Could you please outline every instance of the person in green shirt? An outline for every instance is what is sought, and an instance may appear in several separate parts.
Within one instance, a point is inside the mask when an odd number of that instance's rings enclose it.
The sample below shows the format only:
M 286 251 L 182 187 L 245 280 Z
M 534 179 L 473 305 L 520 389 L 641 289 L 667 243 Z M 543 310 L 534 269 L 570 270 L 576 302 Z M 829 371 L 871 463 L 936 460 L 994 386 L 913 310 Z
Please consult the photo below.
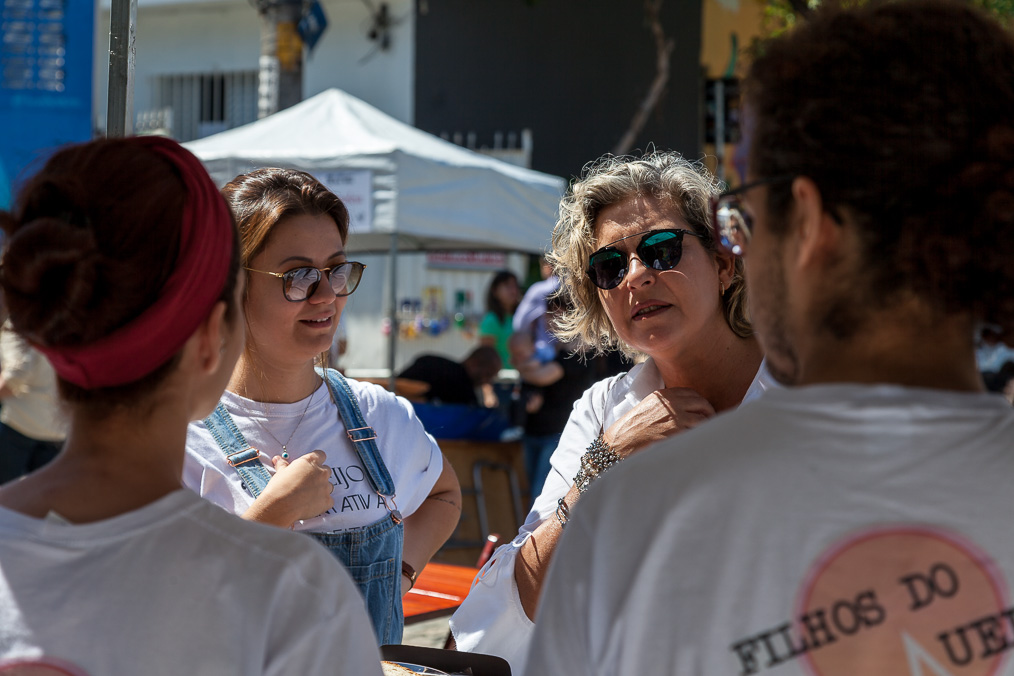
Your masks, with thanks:
M 495 347 L 500 355 L 504 368 L 511 368 L 508 342 L 512 332 L 512 319 L 521 297 L 519 284 L 516 275 L 507 269 L 495 274 L 488 288 L 486 302 L 487 311 L 479 325 L 479 344 Z

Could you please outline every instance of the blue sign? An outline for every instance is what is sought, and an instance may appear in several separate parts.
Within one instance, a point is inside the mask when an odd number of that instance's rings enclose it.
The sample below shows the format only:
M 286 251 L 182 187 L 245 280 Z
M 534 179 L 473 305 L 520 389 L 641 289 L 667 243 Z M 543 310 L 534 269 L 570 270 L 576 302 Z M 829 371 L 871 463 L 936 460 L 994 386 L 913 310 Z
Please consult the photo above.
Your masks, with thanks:
M 0 127 L 4 132 L 0 137 L 0 208 L 9 206 L 10 193 L 16 191 L 18 184 L 38 169 L 52 151 L 64 144 L 90 140 L 92 136 L 92 74 L 94 27 L 94 3 L 90 0 L 4 0 L 0 11 Z
M 313 0 L 312 4 L 304 14 L 297 28 L 301 38 L 311 52 L 328 25 L 327 19 L 322 6 L 318 0 Z

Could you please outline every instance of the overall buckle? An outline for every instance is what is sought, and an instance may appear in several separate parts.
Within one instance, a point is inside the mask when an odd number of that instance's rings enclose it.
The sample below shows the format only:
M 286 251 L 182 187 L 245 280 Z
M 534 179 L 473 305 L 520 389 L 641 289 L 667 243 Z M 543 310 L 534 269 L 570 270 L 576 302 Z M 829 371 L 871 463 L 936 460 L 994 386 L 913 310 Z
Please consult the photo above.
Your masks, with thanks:
M 372 427 L 367 426 L 365 427 L 349 429 L 347 431 L 348 438 L 354 443 L 364 441 L 374 440 L 378 437 Z
M 241 465 L 258 460 L 260 456 L 260 451 L 252 447 L 247 448 L 227 455 L 227 458 L 229 465 L 235 468 Z

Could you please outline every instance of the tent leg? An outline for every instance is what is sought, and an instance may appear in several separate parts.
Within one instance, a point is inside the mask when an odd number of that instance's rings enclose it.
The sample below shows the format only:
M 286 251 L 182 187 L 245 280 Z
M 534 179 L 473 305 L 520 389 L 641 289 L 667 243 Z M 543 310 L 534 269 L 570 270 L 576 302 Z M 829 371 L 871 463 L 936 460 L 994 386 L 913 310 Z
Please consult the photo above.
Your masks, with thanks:
M 397 305 L 397 268 L 398 246 L 398 233 L 392 233 L 389 257 L 390 310 L 390 330 L 388 350 L 389 390 L 394 393 L 396 377 L 395 370 L 396 350 L 399 333 Z

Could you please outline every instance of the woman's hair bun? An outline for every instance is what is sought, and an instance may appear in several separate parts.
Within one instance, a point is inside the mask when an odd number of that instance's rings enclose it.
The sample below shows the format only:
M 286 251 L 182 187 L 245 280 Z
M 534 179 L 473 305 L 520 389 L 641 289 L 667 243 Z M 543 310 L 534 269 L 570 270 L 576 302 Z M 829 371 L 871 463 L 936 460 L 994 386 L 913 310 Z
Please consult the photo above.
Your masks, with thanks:
M 10 235 L 5 248 L 0 279 L 10 317 L 15 329 L 33 341 L 45 346 L 70 345 L 83 341 L 88 332 L 89 315 L 102 291 L 99 282 L 102 257 L 91 229 L 61 218 L 46 216 L 12 226 L 9 217 L 4 224 Z

